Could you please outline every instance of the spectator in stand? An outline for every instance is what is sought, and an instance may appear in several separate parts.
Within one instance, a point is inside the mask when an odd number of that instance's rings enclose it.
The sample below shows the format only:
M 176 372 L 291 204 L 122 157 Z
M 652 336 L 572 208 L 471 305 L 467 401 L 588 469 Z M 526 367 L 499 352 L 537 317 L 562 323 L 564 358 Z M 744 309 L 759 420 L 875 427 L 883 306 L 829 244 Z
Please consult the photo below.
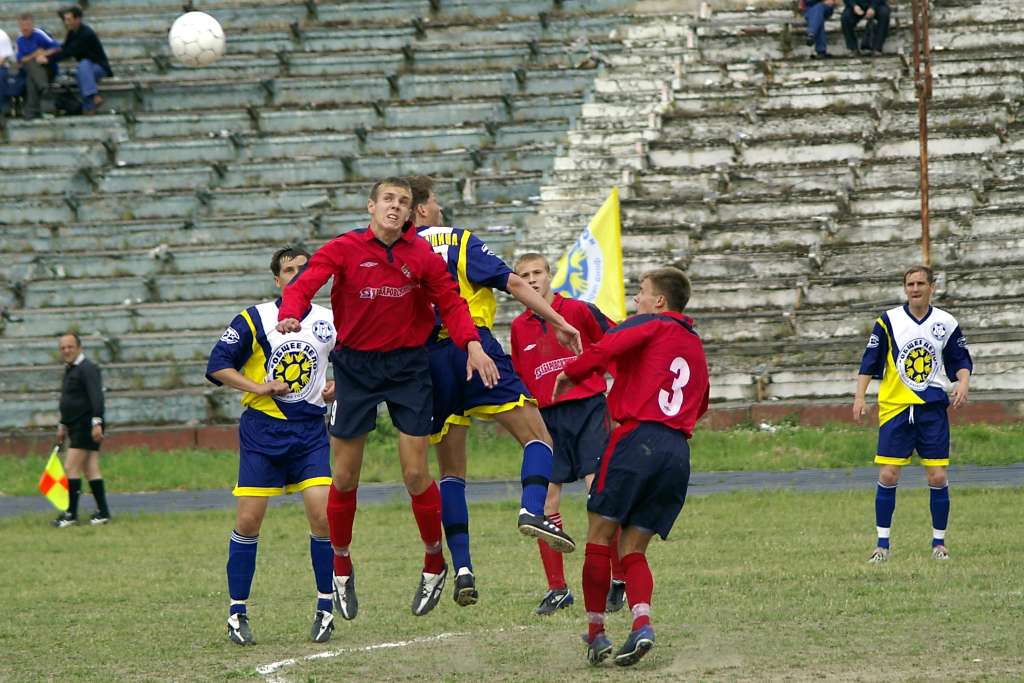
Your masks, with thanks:
M 827 59 L 833 56 L 827 52 L 827 37 L 825 29 L 825 21 L 833 15 L 835 6 L 835 0 L 802 0 L 801 5 L 807 25 L 807 45 L 814 45 L 815 51 L 814 58 Z
M 22 113 L 25 119 L 34 119 L 41 117 L 41 98 L 48 88 L 50 83 L 56 75 L 56 65 L 47 63 L 47 57 L 60 49 L 60 44 L 41 28 L 35 27 L 33 15 L 26 13 L 19 16 L 19 29 L 20 35 L 16 40 L 17 47 L 16 58 L 20 68 L 11 95 L 23 97 L 25 101 Z
M 888 34 L 890 18 L 890 9 L 886 0 L 845 0 L 845 7 L 841 19 L 841 24 L 847 49 L 854 53 L 868 55 L 881 55 L 884 44 Z M 860 43 L 859 51 L 855 28 L 862 19 L 866 20 L 866 27 Z
M 10 38 L 4 31 L 0 30 L 0 117 L 6 116 L 10 105 L 9 66 L 14 65 L 15 57 L 13 47 Z
M 76 5 L 60 9 L 59 14 L 67 29 L 66 39 L 58 51 L 38 56 L 36 60 L 43 64 L 50 62 L 54 64 L 71 57 L 78 61 L 76 75 L 82 100 L 82 111 L 86 114 L 95 114 L 102 101 L 97 84 L 100 79 L 114 76 L 101 42 L 93 29 L 82 22 L 82 9 Z

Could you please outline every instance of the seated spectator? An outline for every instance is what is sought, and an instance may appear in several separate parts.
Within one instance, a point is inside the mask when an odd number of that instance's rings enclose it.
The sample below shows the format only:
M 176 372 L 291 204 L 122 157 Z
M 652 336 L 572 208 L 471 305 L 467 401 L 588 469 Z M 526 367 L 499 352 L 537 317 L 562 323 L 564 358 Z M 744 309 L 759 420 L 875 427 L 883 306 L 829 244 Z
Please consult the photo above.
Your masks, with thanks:
M 12 95 L 24 97 L 23 116 L 27 119 L 39 118 L 41 114 L 41 99 L 56 74 L 56 66 L 47 64 L 47 56 L 58 51 L 61 45 L 41 28 L 35 27 L 33 15 L 24 13 L 19 19 L 19 36 L 16 40 L 17 47 L 16 54 L 19 70 L 12 89 Z
M 805 0 L 802 4 L 805 19 L 807 23 L 807 43 L 815 47 L 815 58 L 826 59 L 833 57 L 827 50 L 827 37 L 825 29 L 825 21 L 834 14 L 835 0 Z
M 0 30 L 0 117 L 6 116 L 10 106 L 10 87 L 9 80 L 10 76 L 9 67 L 13 66 L 15 57 L 13 47 L 9 36 L 2 30 Z
M 845 0 L 845 7 L 841 19 L 841 24 L 847 49 L 854 53 L 872 55 L 880 55 L 889 30 L 890 16 L 890 9 L 886 0 Z M 859 50 L 855 28 L 862 19 L 867 21 Z
M 43 56 L 39 58 L 44 64 L 48 61 L 55 63 L 70 58 L 78 60 L 76 75 L 82 100 L 82 109 L 85 114 L 95 114 L 97 109 L 102 102 L 102 98 L 98 94 L 97 82 L 104 77 L 112 77 L 113 73 L 101 42 L 93 29 L 82 22 L 82 9 L 76 5 L 62 8 L 59 13 L 67 29 L 65 40 L 60 49 L 50 56 Z

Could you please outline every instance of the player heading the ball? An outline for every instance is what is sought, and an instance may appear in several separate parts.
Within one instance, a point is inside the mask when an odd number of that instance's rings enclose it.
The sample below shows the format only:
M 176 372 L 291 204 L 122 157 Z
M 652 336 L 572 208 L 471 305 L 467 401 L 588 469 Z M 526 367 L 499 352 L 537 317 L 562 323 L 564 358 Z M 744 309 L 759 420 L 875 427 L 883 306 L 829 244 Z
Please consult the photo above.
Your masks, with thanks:
M 412 501 L 412 508 L 425 549 L 424 564 L 411 607 L 416 616 L 427 614 L 438 602 L 448 573 L 441 546 L 441 499 L 437 483 L 431 479 L 427 465 L 428 436 L 432 431 L 432 387 L 426 343 L 435 325 L 435 304 L 455 344 L 466 351 L 465 378 L 478 373 L 484 386 L 493 387 L 499 380 L 498 369 L 483 349 L 465 301 L 461 297 L 444 264 L 418 235 L 410 218 L 412 192 L 404 178 L 386 178 L 373 184 L 366 207 L 371 218 L 369 226 L 344 233 L 315 252 L 304 271 L 285 289 L 277 329 L 282 332 L 301 330 L 300 320 L 317 291 L 332 277 L 331 301 L 339 342 L 331 356 L 337 387 L 337 399 L 330 414 L 329 429 L 334 450 L 334 474 L 327 505 L 331 542 L 334 549 L 335 601 L 344 619 L 354 619 L 357 613 L 354 570 L 350 549 L 361 465 L 367 434 L 376 427 L 377 405 L 384 401 L 399 435 L 398 451 L 404 483 Z

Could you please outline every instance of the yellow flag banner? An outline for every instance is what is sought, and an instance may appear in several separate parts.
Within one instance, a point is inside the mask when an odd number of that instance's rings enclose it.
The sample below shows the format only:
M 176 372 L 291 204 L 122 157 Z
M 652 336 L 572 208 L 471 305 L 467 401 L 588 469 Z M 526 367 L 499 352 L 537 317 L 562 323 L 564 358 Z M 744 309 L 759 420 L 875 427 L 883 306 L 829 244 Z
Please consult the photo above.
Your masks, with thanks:
M 596 305 L 603 313 L 616 322 L 622 321 L 626 316 L 621 243 L 621 220 L 618 188 L 612 188 L 611 193 L 575 243 L 559 261 L 552 282 L 552 290 Z
M 59 446 L 55 446 L 51 453 L 38 485 L 40 491 L 59 511 L 66 511 L 69 505 L 69 485 L 59 455 Z

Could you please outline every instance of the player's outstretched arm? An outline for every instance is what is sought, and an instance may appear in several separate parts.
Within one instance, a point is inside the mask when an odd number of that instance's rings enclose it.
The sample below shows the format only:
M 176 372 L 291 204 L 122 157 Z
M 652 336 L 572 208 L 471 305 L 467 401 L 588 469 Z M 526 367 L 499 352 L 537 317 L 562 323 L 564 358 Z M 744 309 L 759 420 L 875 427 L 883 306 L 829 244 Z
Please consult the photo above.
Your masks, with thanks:
M 343 264 L 343 247 L 338 243 L 341 238 L 336 238 L 316 251 L 305 266 L 284 289 L 282 293 L 282 301 L 279 309 L 277 330 L 282 333 L 296 332 L 301 329 L 300 321 L 308 309 L 313 298 L 323 285 L 333 276 L 336 284 L 344 275 L 342 268 Z
M 272 380 L 262 384 L 253 381 L 234 368 L 224 368 L 211 373 L 210 376 L 225 385 L 244 392 L 252 393 L 263 396 L 277 396 L 291 393 L 288 385 L 279 380 Z
M 856 422 L 860 422 L 867 412 L 866 400 L 865 399 L 866 391 L 872 378 L 872 375 L 858 374 L 853 405 L 853 418 Z
M 470 341 L 467 346 L 467 382 L 471 379 L 474 372 L 479 373 L 482 381 L 487 388 L 493 388 L 497 383 L 500 378 L 500 374 L 493 360 L 487 355 L 479 341 Z
M 522 304 L 547 321 L 555 329 L 558 342 L 578 355 L 582 352 L 582 343 L 579 331 L 565 320 L 563 316 L 554 310 L 550 304 L 520 277 L 514 273 L 509 275 L 506 287 L 506 291 Z

